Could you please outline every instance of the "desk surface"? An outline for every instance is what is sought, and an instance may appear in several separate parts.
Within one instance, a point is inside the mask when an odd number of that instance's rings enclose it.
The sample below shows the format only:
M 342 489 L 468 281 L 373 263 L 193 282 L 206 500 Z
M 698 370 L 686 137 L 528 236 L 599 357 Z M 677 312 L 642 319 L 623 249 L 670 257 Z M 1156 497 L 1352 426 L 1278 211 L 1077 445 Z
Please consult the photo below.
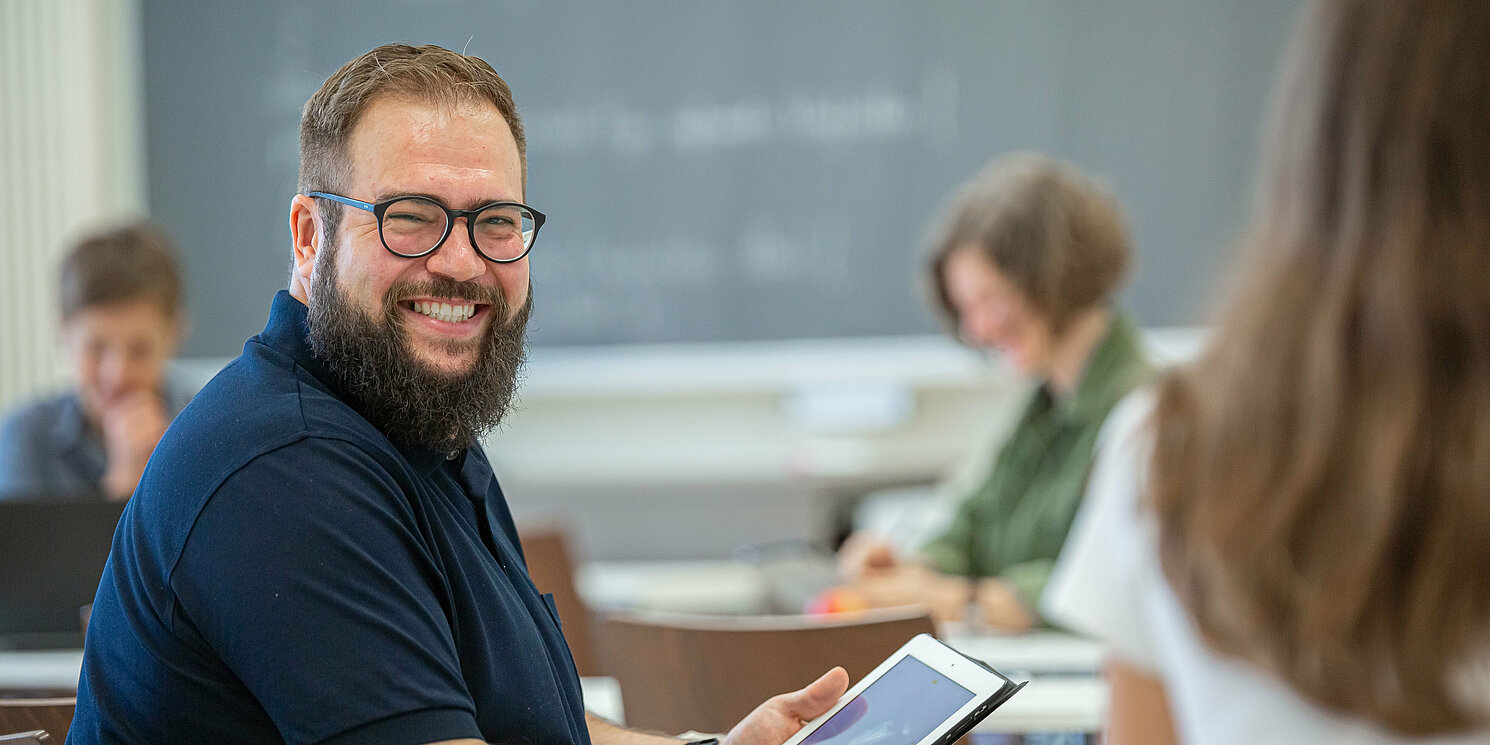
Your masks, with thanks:
M 76 689 L 82 665 L 82 650 L 47 650 L 43 651 L 0 651 L 0 690 Z M 613 721 L 619 721 L 623 718 L 621 689 L 614 678 L 602 677 L 585 677 L 581 679 L 582 694 L 587 710 Z
M 1089 675 L 1035 675 L 1027 687 L 977 727 L 977 731 L 1011 733 L 1048 732 L 1093 732 L 1100 727 L 1106 708 L 1106 685 L 1100 677 Z M 71 689 L 76 687 L 82 659 L 81 650 L 0 652 L 0 689 Z M 582 678 L 585 706 L 594 713 L 615 721 L 623 721 L 623 695 L 614 678 Z M 999 641 L 985 647 L 999 653 L 1015 649 L 1018 645 L 1006 645 Z M 1021 637 L 1010 637 L 1002 641 L 1012 641 Z
M 762 573 L 753 566 L 731 561 L 653 561 L 645 562 L 590 562 L 580 567 L 576 587 L 588 605 L 599 610 L 628 609 L 725 615 L 758 614 L 765 607 L 769 591 Z M 1025 634 L 996 634 L 953 623 L 940 628 L 939 635 L 952 646 L 1011 675 L 1083 674 L 1095 675 L 1100 669 L 1105 647 L 1098 641 L 1058 631 L 1041 631 Z
M 709 561 L 682 561 L 586 562 L 576 572 L 576 589 L 589 607 L 602 611 L 618 609 L 651 610 L 690 613 L 733 615 L 759 613 L 767 603 L 769 590 L 759 570 L 752 566 L 727 560 Z
M 1105 719 L 1108 700 L 1108 689 L 1104 679 L 1096 676 L 1037 676 L 1030 679 L 1028 685 L 976 727 L 973 731 L 996 733 L 1038 733 L 1047 732 L 1092 733 L 1100 731 Z
M 939 635 L 947 644 L 968 655 L 984 661 L 1012 677 L 1062 675 L 1081 675 L 1094 676 L 1100 673 L 1106 646 L 1093 639 L 1059 631 L 1044 630 L 1021 634 L 998 634 L 970 630 L 965 627 L 948 625 L 941 628 Z
M 76 689 L 81 668 L 82 650 L 47 650 L 43 651 L 0 651 L 0 690 Z
M 1030 679 L 1030 684 L 978 727 L 978 732 L 1096 732 L 1105 716 L 1107 693 L 1105 682 L 1097 675 L 1104 653 L 1100 642 L 1053 630 L 1003 636 L 952 624 L 941 629 L 941 636 L 952 646 L 994 666 L 1017 680 Z M 581 594 L 595 607 L 645 607 L 685 612 L 752 613 L 762 605 L 767 591 L 757 569 L 732 562 L 606 562 L 583 565 L 577 578 Z M 80 650 L 0 651 L 0 690 L 76 689 L 82 656 Z M 587 708 L 612 720 L 623 721 L 622 691 L 612 678 L 587 678 L 582 680 Z

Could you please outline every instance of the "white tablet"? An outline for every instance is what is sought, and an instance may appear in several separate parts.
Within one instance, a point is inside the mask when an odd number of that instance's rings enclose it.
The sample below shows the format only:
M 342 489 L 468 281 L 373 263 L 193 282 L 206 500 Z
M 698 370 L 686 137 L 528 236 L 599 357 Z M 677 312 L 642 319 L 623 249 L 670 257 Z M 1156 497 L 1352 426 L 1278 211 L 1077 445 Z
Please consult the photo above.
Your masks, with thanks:
M 981 662 L 965 656 L 925 633 L 913 638 L 849 690 L 828 712 L 809 722 L 783 745 L 814 745 L 825 742 L 834 745 L 950 745 L 1025 685 L 1016 683 Z

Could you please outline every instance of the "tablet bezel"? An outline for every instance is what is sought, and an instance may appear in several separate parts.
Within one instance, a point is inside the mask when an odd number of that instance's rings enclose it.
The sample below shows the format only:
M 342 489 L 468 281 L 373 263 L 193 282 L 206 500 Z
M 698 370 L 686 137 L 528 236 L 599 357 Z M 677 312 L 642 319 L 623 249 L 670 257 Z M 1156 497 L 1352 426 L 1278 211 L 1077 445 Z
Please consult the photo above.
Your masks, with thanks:
M 923 633 L 915 636 L 862 679 L 855 684 L 824 714 L 804 724 L 799 731 L 786 740 L 783 745 L 798 745 L 906 657 L 913 657 L 973 694 L 969 700 L 925 735 L 916 745 L 930 745 L 972 715 L 1013 683 L 927 634 Z

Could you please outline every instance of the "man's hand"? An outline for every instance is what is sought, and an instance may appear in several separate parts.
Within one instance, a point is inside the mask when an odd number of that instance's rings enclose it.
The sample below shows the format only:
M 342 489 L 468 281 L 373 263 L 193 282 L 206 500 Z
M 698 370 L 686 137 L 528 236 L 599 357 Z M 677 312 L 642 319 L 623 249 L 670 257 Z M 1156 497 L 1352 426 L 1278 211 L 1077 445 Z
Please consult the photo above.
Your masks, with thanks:
M 143 390 L 131 393 L 107 404 L 101 414 L 101 426 L 106 456 L 106 469 L 102 484 L 106 495 L 111 500 L 125 500 L 131 496 L 154 448 L 161 438 L 170 422 L 165 403 L 156 392 Z
M 724 739 L 724 745 L 779 745 L 799 730 L 804 723 L 828 711 L 847 690 L 849 681 L 846 671 L 840 667 L 835 667 L 810 685 L 795 692 L 775 696 L 762 704 L 733 728 Z

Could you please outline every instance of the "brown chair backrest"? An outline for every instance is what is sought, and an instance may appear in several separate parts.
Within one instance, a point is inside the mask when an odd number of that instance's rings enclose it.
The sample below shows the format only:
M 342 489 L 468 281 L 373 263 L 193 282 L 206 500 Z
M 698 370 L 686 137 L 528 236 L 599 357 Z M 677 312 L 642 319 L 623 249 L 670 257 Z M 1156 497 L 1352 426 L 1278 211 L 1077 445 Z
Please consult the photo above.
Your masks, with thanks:
M 553 594 L 565 636 L 580 676 L 598 675 L 594 657 L 590 611 L 579 596 L 574 583 L 575 568 L 565 532 L 554 528 L 521 528 L 519 534 L 530 577 L 540 592 Z
M 799 689 L 835 666 L 843 666 L 854 683 L 872 671 L 878 664 L 918 633 L 934 633 L 934 623 L 924 608 L 919 606 L 872 611 L 850 617 L 821 619 L 799 616 L 722 617 L 669 614 L 612 614 L 601 619 L 596 632 L 602 671 L 619 680 L 627 726 L 674 734 L 686 731 L 725 732 L 770 696 Z
M 76 698 L 9 698 L 0 700 L 0 735 L 40 730 L 45 730 L 50 736 L 50 741 L 60 744 L 64 743 L 72 721 Z

